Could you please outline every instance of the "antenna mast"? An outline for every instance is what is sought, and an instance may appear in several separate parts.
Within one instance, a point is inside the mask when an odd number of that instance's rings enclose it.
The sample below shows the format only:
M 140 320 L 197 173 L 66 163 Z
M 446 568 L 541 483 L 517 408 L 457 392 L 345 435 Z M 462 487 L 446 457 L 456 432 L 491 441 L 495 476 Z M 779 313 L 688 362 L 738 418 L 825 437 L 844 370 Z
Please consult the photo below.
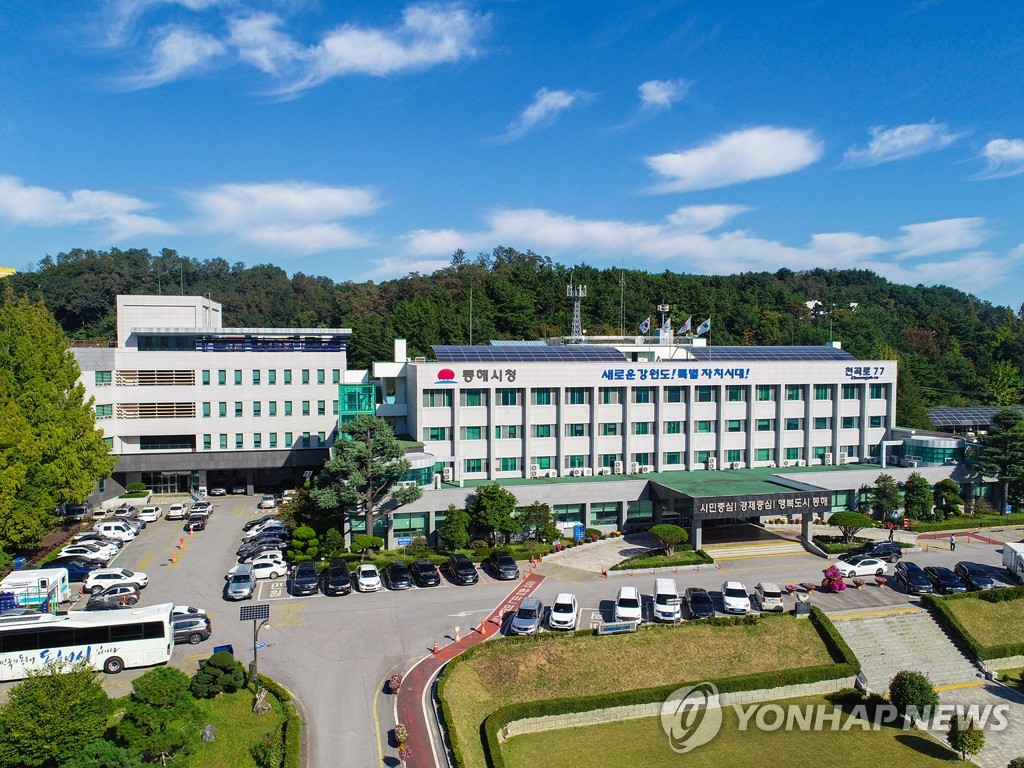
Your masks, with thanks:
M 570 282 L 567 288 L 566 294 L 573 302 L 572 328 L 570 334 L 570 339 L 577 341 L 583 341 L 583 334 L 581 322 L 581 301 L 586 295 L 587 290 L 585 285 L 574 285 Z
M 625 318 L 624 294 L 626 285 L 624 277 L 624 271 L 620 269 L 620 278 L 619 282 L 620 292 L 620 337 L 624 338 Z

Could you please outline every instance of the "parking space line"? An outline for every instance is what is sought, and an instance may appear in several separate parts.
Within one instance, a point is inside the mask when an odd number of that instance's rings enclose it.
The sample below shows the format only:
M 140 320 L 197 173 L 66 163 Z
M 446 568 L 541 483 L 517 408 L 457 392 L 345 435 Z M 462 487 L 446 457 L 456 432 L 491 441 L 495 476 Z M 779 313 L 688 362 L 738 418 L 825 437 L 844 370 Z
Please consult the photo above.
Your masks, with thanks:
M 306 623 L 305 612 L 305 608 L 303 604 L 299 603 L 297 604 L 277 606 L 274 611 L 274 618 L 272 622 L 276 627 L 295 626 L 303 625 Z
M 149 549 L 137 562 L 136 569 L 144 572 L 149 563 L 152 558 L 153 550 Z
M 204 653 L 202 654 L 196 654 L 188 655 L 183 658 L 183 665 L 186 672 L 193 674 L 198 670 L 200 661 L 209 658 L 213 653 Z

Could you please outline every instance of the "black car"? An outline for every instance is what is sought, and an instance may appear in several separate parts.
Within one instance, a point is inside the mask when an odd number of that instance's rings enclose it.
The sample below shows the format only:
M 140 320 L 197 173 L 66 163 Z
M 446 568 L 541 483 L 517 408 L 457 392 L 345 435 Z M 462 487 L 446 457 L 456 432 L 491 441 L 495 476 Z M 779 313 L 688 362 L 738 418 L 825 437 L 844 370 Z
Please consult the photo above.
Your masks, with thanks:
M 953 571 L 948 568 L 935 566 L 928 566 L 923 569 L 926 576 L 932 585 L 934 590 L 942 594 L 950 594 L 966 592 L 967 588 L 963 582 Z
M 247 532 L 257 526 L 267 522 L 276 518 L 276 515 L 265 515 L 259 518 L 251 520 L 244 524 L 242 528 L 243 532 Z
M 449 557 L 448 566 L 449 570 L 454 581 L 460 585 L 469 585 L 478 583 L 479 575 L 475 566 L 471 560 L 464 554 L 454 554 Z
M 90 531 L 79 534 L 76 534 L 72 539 L 72 543 L 96 543 L 106 545 L 112 545 L 119 549 L 123 548 L 126 541 L 103 535 L 97 532 Z
M 492 569 L 496 577 L 501 580 L 511 580 L 518 579 L 520 574 L 518 567 L 514 559 L 508 552 L 501 550 L 493 550 L 486 560 L 486 565 Z
M 906 561 L 901 561 L 894 567 L 894 580 L 903 587 L 908 594 L 917 595 L 934 592 L 933 587 L 923 570 L 918 564 Z
M 120 610 L 129 608 L 130 606 L 116 602 L 89 601 L 83 610 L 92 612 L 93 611 L 99 611 Z
M 292 578 L 292 595 L 307 595 L 314 594 L 318 591 L 319 585 L 319 578 L 315 563 L 309 559 L 298 563 L 295 567 Z
M 351 573 L 346 561 L 338 559 L 332 561 L 326 575 L 324 583 L 324 592 L 328 595 L 334 595 L 349 594 L 352 590 Z
M 174 644 L 185 643 L 195 645 L 209 638 L 212 633 L 212 625 L 208 616 L 203 615 L 178 618 L 173 620 Z
M 412 588 L 412 576 L 409 567 L 403 561 L 396 561 L 389 564 L 383 568 L 383 575 L 389 589 L 394 590 L 402 590 Z
M 713 600 L 709 592 L 705 589 L 697 587 L 689 587 L 685 590 L 684 597 L 691 618 L 713 618 L 715 615 L 715 609 Z
M 239 554 L 236 560 L 240 563 L 248 563 L 252 561 L 262 554 L 275 552 L 282 553 L 287 549 L 287 545 L 269 544 L 263 544 L 246 550 L 244 554 Z
M 433 563 L 427 560 L 416 560 L 410 565 L 410 569 L 413 579 L 417 586 L 422 587 L 427 587 L 438 586 L 440 583 L 440 576 L 436 567 Z
M 847 555 L 839 557 L 845 562 L 851 562 L 849 557 L 855 555 L 864 555 L 885 560 L 891 563 L 897 563 L 903 556 L 902 549 L 898 543 L 885 541 L 886 542 L 870 542 L 865 544 Z
M 982 591 L 997 588 L 1001 585 L 993 579 L 988 570 L 983 566 L 976 563 L 961 561 L 954 566 L 954 573 L 961 578 L 969 590 L 974 591 Z
M 105 566 L 96 560 L 91 560 L 81 557 L 60 557 L 46 563 L 45 568 L 65 568 L 68 572 L 68 580 L 74 582 L 81 582 L 92 571 Z
M 260 538 L 247 542 L 240 546 L 236 553 L 240 557 L 248 557 L 259 551 L 268 551 L 274 549 L 285 551 L 290 545 L 290 541 L 279 537 L 260 537 Z
M 201 531 L 206 529 L 209 519 L 209 515 L 204 513 L 190 513 L 186 519 L 185 530 L 192 532 Z

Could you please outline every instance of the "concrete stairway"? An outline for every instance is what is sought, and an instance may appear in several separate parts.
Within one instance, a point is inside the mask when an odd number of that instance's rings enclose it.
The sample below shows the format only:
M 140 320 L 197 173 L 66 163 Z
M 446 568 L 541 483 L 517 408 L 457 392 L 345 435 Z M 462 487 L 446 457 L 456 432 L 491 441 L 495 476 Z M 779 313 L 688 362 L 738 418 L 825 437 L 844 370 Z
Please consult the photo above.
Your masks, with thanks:
M 708 545 L 703 548 L 717 561 L 746 558 L 799 554 L 807 552 L 801 543 L 783 539 L 771 541 L 757 541 L 745 543 L 735 543 L 720 545 Z
M 937 687 L 950 686 L 979 681 L 980 671 L 957 647 L 945 631 L 925 609 L 904 607 L 883 611 L 874 611 L 829 615 L 831 619 L 862 665 L 862 673 L 871 691 L 887 692 L 890 679 L 899 671 L 908 670 L 922 672 Z

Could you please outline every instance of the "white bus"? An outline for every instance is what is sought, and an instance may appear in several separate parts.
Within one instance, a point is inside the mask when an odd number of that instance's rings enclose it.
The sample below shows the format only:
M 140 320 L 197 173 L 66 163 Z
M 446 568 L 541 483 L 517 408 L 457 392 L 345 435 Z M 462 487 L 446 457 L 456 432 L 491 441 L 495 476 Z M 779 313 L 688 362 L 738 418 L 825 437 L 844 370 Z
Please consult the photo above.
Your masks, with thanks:
M 113 675 L 127 668 L 148 666 L 168 663 L 173 648 L 172 603 L 153 606 L 105 611 L 70 611 L 64 614 L 33 614 L 18 616 L 0 617 L 0 681 L 23 679 L 29 671 L 43 668 L 49 662 L 86 659 L 96 668 Z

